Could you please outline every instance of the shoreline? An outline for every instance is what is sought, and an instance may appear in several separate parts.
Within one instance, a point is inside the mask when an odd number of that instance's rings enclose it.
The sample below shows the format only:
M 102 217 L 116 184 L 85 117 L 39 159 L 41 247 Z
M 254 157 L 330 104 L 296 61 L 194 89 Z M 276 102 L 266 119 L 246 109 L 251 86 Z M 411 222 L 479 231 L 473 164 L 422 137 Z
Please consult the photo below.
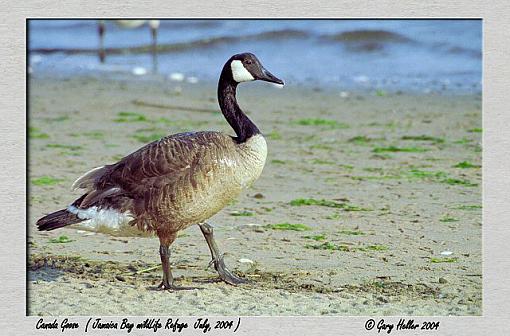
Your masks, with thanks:
M 34 231 L 35 220 L 43 214 L 63 207 L 79 195 L 68 190 L 73 180 L 85 171 L 98 165 L 113 162 L 162 135 L 191 130 L 217 130 L 234 134 L 219 112 L 215 83 L 187 83 L 167 81 L 137 81 L 71 76 L 62 80 L 37 74 L 30 79 L 29 126 L 29 202 L 28 231 L 29 261 L 28 305 L 30 315 L 145 315 L 152 314 L 205 315 L 482 315 L 481 182 L 481 95 L 432 95 L 355 93 L 343 99 L 337 90 L 288 87 L 278 89 L 268 85 L 242 85 L 239 94 L 240 105 L 265 134 L 269 150 L 266 166 L 259 180 L 234 203 L 213 217 L 217 240 L 231 269 L 252 280 L 250 285 L 237 287 L 215 282 L 215 270 L 207 269 L 209 254 L 198 227 L 185 230 L 172 246 L 171 262 L 179 284 L 200 286 L 202 290 L 163 293 L 146 289 L 160 281 L 157 239 L 148 239 L 128 230 L 119 235 L 91 232 L 75 226 L 49 232 Z M 302 224 L 305 231 L 297 231 L 293 224 Z
M 481 97 L 483 89 L 470 89 L 450 87 L 443 86 L 441 89 L 437 88 L 424 87 L 416 88 L 386 87 L 374 84 L 358 85 L 359 86 L 349 85 L 342 86 L 342 82 L 332 83 L 312 83 L 299 81 L 297 82 L 286 82 L 285 89 L 291 88 L 298 90 L 318 92 L 322 92 L 326 94 L 338 94 L 342 98 L 348 98 L 354 96 L 361 96 L 372 95 L 376 96 L 397 95 L 438 96 L 472 96 Z M 124 82 L 145 83 L 151 85 L 155 85 L 159 84 L 192 87 L 208 88 L 217 86 L 217 81 L 209 79 L 202 80 L 193 76 L 188 77 L 181 73 L 176 73 L 179 80 L 172 79 L 171 75 L 161 74 L 154 75 L 149 72 L 142 75 L 136 75 L 124 68 L 122 71 L 113 71 L 109 72 L 88 70 L 82 73 L 70 72 L 69 73 L 61 72 L 57 74 L 49 71 L 42 71 L 29 74 L 32 79 L 54 81 L 64 81 L 80 79 L 85 80 L 96 80 L 116 82 Z M 263 83 L 257 83 L 256 85 L 264 87 Z M 133 69 L 142 68 L 140 67 L 134 67 Z M 274 87 L 279 88 L 276 84 Z

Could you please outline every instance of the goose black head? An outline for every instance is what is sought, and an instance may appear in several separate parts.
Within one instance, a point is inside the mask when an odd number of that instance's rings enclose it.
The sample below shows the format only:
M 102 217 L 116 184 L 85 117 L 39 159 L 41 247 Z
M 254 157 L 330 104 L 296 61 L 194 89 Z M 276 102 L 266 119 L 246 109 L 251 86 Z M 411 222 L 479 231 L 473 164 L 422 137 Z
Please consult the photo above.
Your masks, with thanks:
M 265 69 L 255 55 L 251 53 L 240 53 L 242 54 L 237 54 L 231 57 L 229 61 L 233 80 L 238 83 L 256 80 L 260 80 L 278 84 L 284 85 L 283 81 L 275 76 Z

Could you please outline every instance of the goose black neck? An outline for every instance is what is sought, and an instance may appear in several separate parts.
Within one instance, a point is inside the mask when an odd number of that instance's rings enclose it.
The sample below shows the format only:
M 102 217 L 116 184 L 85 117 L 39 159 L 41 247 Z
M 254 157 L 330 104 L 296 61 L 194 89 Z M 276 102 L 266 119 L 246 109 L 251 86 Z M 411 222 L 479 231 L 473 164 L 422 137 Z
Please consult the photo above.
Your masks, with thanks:
M 241 143 L 244 142 L 253 136 L 261 133 L 257 127 L 246 115 L 241 109 L 237 103 L 236 96 L 236 89 L 238 83 L 233 80 L 231 72 L 228 65 L 226 65 L 223 70 L 219 80 L 218 89 L 218 99 L 221 110 L 224 116 L 235 132 L 237 136 L 237 141 Z

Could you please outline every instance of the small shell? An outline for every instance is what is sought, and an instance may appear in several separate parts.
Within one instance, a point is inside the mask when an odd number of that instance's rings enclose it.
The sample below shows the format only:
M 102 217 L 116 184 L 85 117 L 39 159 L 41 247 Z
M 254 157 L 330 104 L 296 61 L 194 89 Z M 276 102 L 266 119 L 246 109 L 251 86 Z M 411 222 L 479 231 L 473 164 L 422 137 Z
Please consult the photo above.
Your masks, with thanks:
M 184 80 L 184 74 L 180 73 L 172 73 L 169 75 L 169 79 L 173 81 L 179 81 L 179 82 Z
M 448 256 L 453 254 L 453 252 L 451 251 L 442 251 L 440 254 L 444 256 Z
M 238 260 L 240 263 L 249 263 L 253 264 L 254 262 L 251 260 L 246 258 L 242 258 Z
M 132 73 L 135 75 L 140 76 L 145 75 L 147 74 L 147 70 L 145 68 L 141 67 L 136 67 L 132 69 Z

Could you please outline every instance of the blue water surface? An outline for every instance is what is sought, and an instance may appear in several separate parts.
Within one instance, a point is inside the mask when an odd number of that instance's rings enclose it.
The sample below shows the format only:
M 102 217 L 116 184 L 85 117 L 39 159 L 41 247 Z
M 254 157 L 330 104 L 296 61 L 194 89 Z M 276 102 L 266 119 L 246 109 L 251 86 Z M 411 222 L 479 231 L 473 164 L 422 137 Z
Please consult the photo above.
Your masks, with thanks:
M 62 75 L 85 74 L 108 76 L 115 74 L 138 77 L 158 76 L 168 78 L 173 74 L 184 74 L 184 80 L 211 82 L 216 81 L 222 66 L 232 54 L 247 51 L 255 53 L 269 70 L 285 80 L 287 84 L 331 88 L 342 91 L 365 89 L 372 90 L 439 92 L 480 92 L 482 71 L 482 20 L 162 20 L 158 33 L 158 46 L 168 49 L 157 53 L 157 74 L 151 73 L 154 66 L 150 51 L 151 35 L 148 25 L 133 29 L 118 27 L 113 21 L 106 21 L 105 46 L 122 52 L 106 56 L 106 63 L 101 64 L 97 55 L 99 44 L 97 20 L 29 20 L 29 63 L 31 73 Z M 131 48 L 140 46 L 149 47 L 141 52 Z

